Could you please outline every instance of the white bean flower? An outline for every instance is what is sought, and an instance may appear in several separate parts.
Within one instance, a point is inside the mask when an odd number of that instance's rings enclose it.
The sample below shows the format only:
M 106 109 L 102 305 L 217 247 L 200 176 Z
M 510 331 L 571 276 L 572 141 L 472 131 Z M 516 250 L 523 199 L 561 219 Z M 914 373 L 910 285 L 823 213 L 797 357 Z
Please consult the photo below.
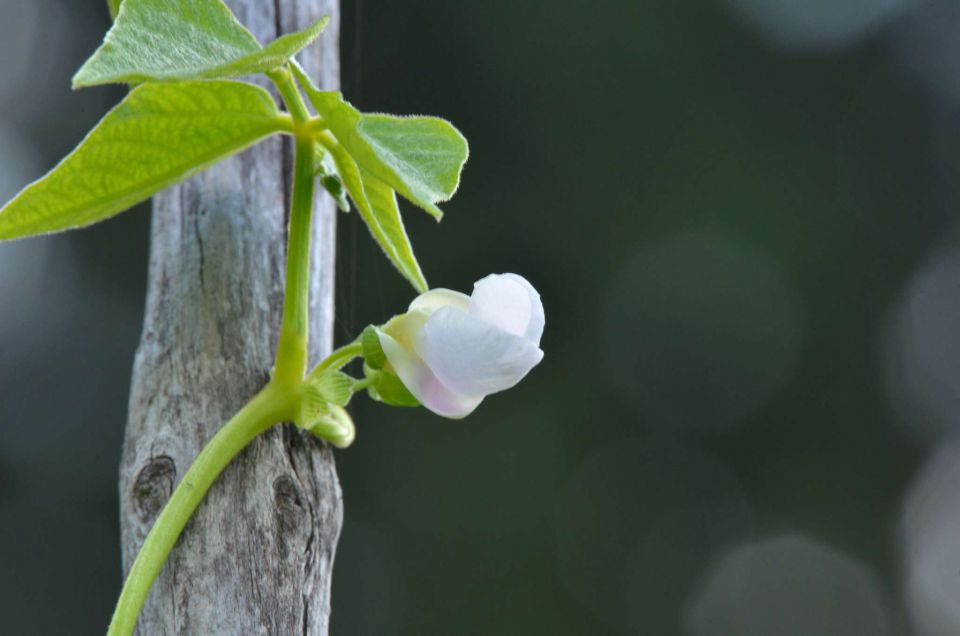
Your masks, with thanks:
M 381 347 L 389 364 L 406 387 L 426 408 L 441 416 L 457 419 L 470 414 L 487 395 L 513 387 L 544 357 L 539 345 L 545 323 L 544 310 L 538 293 L 527 280 L 514 273 L 491 275 L 475 283 L 472 296 L 446 289 L 433 289 L 417 297 L 411 304 L 407 313 L 393 319 L 378 332 Z

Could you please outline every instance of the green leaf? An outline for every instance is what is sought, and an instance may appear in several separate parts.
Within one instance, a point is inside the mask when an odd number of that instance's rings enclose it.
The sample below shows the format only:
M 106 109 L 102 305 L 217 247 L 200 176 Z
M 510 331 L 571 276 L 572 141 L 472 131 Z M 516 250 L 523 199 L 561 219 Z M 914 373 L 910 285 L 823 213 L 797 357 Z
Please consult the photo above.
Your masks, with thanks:
M 429 285 L 425 279 L 414 253 L 401 217 L 395 193 L 391 188 L 368 173 L 361 169 L 361 178 L 364 190 L 375 220 L 379 226 L 378 233 L 381 246 L 390 256 L 394 264 L 419 293 L 423 293 L 429 290 Z
M 361 217 L 375 239 L 390 261 L 407 280 L 421 293 L 427 291 L 429 287 L 417 262 L 401 219 L 394 192 L 387 186 L 371 175 L 361 170 L 342 146 L 329 137 L 321 136 L 321 142 L 328 151 L 333 160 L 339 176 L 355 204 Z
M 279 113 L 271 96 L 261 88 L 246 83 L 230 81 L 212 81 L 144 85 L 136 88 L 104 117 L 75 150 L 45 176 L 27 187 L 0 210 L 0 240 L 17 238 L 81 227 L 105 219 L 194 174 L 223 158 L 247 147 L 265 136 L 288 128 L 289 124 Z
M 111 20 L 115 20 L 122 0 L 107 0 L 108 9 L 111 19 Z
M 336 138 L 362 169 L 438 219 L 442 217 L 442 212 L 435 204 L 449 199 L 457 189 L 462 168 L 469 155 L 467 141 L 448 121 L 433 117 L 401 117 L 390 115 L 364 115 L 343 99 L 341 92 L 319 91 L 297 65 L 293 65 L 293 70 L 309 99 Z
M 174 81 L 234 77 L 270 71 L 280 66 L 318 37 L 328 21 L 325 17 L 303 31 L 282 36 L 265 47 L 239 22 L 222 0 L 123 0 L 114 23 L 103 43 L 72 79 L 74 88 L 110 83 L 137 83 L 147 81 Z
M 403 117 L 375 114 L 363 116 L 358 126 L 359 136 L 364 139 L 380 161 L 371 162 L 370 172 L 390 185 L 407 199 L 439 217 L 443 213 L 433 204 L 448 200 L 455 192 L 459 184 L 461 170 L 468 157 L 468 146 L 465 139 L 454 126 L 445 120 L 433 117 Z

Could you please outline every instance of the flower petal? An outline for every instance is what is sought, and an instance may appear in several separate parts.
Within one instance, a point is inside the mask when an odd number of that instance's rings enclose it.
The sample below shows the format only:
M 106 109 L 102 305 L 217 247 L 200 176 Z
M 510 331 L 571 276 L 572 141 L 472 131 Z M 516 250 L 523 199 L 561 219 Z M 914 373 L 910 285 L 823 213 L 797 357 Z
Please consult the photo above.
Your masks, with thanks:
M 409 307 L 409 311 L 425 311 L 428 315 L 441 308 L 447 306 L 454 306 L 464 311 L 468 310 L 470 298 L 463 293 L 443 288 L 436 288 L 419 295 L 418 297 L 414 299 Z
M 512 273 L 490 275 L 475 283 L 469 306 L 469 313 L 512 334 L 523 336 L 539 347 L 545 321 L 544 311 L 539 294 L 531 284 L 523 277 Z
M 427 408 L 438 415 L 453 419 L 460 419 L 471 413 L 483 401 L 483 396 L 469 396 L 456 393 L 442 384 L 422 359 L 391 336 L 383 331 L 378 331 L 381 346 L 394 371 L 409 391 Z
M 524 336 L 507 332 L 472 315 L 451 307 L 438 309 L 431 315 L 414 344 L 416 352 L 445 386 L 458 393 L 468 395 L 486 395 L 507 389 L 518 383 L 543 358 L 543 352 Z
M 426 311 L 411 310 L 407 313 L 395 316 L 378 331 L 378 335 L 385 333 L 395 340 L 404 348 L 412 352 L 416 349 L 414 344 L 419 338 L 429 316 Z

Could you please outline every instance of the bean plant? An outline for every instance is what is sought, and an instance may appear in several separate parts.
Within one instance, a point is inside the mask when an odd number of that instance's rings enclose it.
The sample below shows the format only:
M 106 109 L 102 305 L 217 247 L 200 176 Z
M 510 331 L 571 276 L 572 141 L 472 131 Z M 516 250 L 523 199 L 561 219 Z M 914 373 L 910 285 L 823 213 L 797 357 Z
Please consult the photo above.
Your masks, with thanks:
M 390 406 L 423 406 L 444 417 L 461 418 L 475 410 L 485 396 L 513 386 L 540 362 L 544 314 L 538 292 L 518 274 L 493 274 L 477 282 L 471 295 L 444 289 L 430 289 L 414 253 L 398 207 L 398 195 L 439 221 L 443 214 L 438 205 L 456 193 L 469 144 L 453 125 L 441 118 L 361 113 L 338 92 L 319 90 L 294 57 L 322 34 L 327 18 L 262 46 L 220 0 L 109 0 L 114 22 L 103 42 L 72 78 L 75 89 L 116 83 L 129 86 L 129 92 L 59 164 L 0 209 L 0 240 L 10 240 L 81 228 L 109 218 L 224 159 L 276 134 L 293 138 L 294 155 L 282 319 L 271 378 L 210 440 L 176 487 L 148 535 L 125 581 L 108 633 L 114 636 L 130 634 L 151 586 L 190 517 L 225 466 L 257 436 L 280 422 L 290 421 L 333 446 L 344 449 L 355 440 L 355 425 L 345 407 L 359 391 Z M 345 213 L 354 208 L 389 261 L 419 294 L 404 313 L 363 330 L 357 339 L 336 350 L 313 368 L 308 368 L 308 303 L 311 219 L 317 183 Z M 239 78 L 266 76 L 282 103 L 261 86 Z M 355 358 L 362 358 L 362 377 L 352 377 L 341 370 Z

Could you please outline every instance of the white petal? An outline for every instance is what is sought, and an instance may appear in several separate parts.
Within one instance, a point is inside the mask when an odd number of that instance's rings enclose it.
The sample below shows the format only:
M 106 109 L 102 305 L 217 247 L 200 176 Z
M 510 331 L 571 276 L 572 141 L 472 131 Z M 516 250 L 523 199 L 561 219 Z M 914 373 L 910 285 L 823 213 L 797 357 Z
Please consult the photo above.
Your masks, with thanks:
M 470 396 L 462 395 L 450 390 L 441 383 L 419 356 L 385 332 L 378 332 L 381 347 L 397 375 L 406 387 L 426 408 L 439 415 L 453 419 L 460 419 L 471 413 L 482 402 L 483 396 Z
M 381 331 L 385 333 L 395 340 L 403 347 L 411 352 L 415 350 L 414 342 L 419 338 L 429 316 L 428 312 L 422 311 L 410 311 L 410 312 L 394 317 L 384 325 Z
M 545 321 L 544 311 L 539 294 L 531 284 L 523 277 L 512 273 L 490 275 L 476 283 L 469 304 L 469 314 L 513 334 L 523 336 L 539 347 Z
M 523 336 L 510 333 L 457 309 L 446 307 L 438 310 L 431 315 L 414 345 L 417 353 L 444 385 L 456 392 L 467 395 L 486 395 L 507 389 L 518 383 L 543 357 L 543 352 Z
M 409 311 L 425 311 L 428 315 L 441 308 L 447 306 L 451 306 L 456 307 L 464 311 L 468 310 L 470 298 L 463 293 L 443 288 L 436 288 L 428 291 L 420 295 L 414 299 L 409 307 Z

